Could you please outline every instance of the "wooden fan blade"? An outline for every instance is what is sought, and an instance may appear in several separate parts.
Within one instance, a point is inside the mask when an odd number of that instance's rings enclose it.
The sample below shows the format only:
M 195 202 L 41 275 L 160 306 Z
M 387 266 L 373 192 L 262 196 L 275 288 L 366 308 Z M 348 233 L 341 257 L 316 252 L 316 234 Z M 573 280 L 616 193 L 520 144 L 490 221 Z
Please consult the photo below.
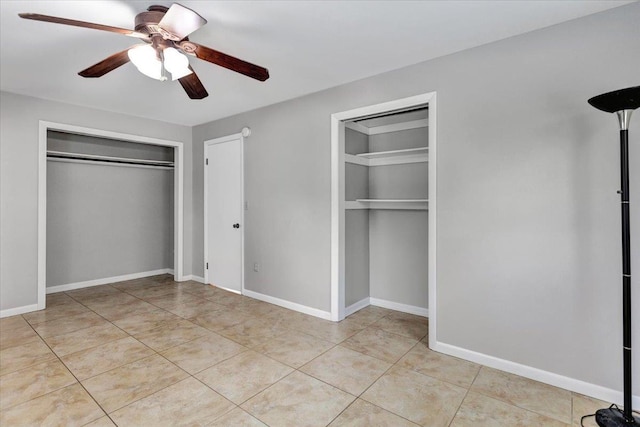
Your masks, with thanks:
M 191 99 L 202 99 L 208 96 L 208 94 L 202 83 L 195 72 L 192 73 L 184 77 L 178 79 L 181 85 L 187 94 Z M 194 70 L 190 67 L 191 71 Z
M 109 72 L 129 62 L 128 49 L 125 50 L 110 56 L 102 61 L 99 62 L 78 73 L 81 76 L 87 78 L 95 78 L 100 77 Z
M 93 23 L 57 17 L 31 13 L 20 13 L 19 16 L 24 19 L 55 23 L 99 30 L 117 33 L 136 38 L 145 39 L 149 38 L 147 34 L 137 32 L 132 30 L 116 27 Z
M 205 19 L 193 10 L 176 3 L 174 3 L 165 14 L 158 24 L 159 27 L 167 32 L 171 35 L 171 39 L 176 41 L 181 40 L 207 23 L 206 19 Z
M 191 48 L 196 47 L 193 51 L 197 58 L 204 60 L 261 81 L 266 81 L 269 77 L 269 73 L 267 69 L 231 56 L 221 52 L 199 44 L 189 41 L 183 43 L 188 46 L 184 50 L 189 52 Z

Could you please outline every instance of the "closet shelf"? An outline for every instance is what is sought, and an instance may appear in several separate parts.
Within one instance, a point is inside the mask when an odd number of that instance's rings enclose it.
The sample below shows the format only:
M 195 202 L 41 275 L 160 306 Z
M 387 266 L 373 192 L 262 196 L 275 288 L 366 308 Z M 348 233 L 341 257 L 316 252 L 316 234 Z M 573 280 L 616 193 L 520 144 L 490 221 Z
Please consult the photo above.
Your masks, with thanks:
M 172 161 L 142 159 L 117 157 L 98 155 L 66 152 L 47 150 L 47 158 L 73 161 L 86 162 L 107 163 L 125 165 L 133 165 L 148 166 L 170 168 L 174 168 L 174 162 Z
M 428 162 L 428 147 L 420 147 L 416 148 L 376 152 L 356 154 L 358 155 L 345 154 L 345 162 L 357 164 L 365 166 L 379 166 L 397 164 L 417 163 Z
M 358 209 L 383 209 L 406 210 L 428 210 L 428 199 L 357 199 L 354 201 L 345 201 L 345 209 L 349 210 Z

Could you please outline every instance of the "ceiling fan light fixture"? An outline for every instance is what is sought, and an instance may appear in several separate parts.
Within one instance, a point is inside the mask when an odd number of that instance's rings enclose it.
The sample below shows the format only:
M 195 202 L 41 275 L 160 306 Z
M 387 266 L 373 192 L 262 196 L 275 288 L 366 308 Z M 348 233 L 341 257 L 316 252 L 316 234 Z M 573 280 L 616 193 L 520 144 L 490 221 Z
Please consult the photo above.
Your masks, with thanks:
M 176 49 L 172 47 L 164 48 L 163 54 L 164 58 L 164 66 L 166 70 L 170 73 L 174 81 L 181 78 L 193 73 L 189 66 L 189 61 L 187 57 Z
M 151 45 L 139 45 L 129 49 L 128 54 L 130 60 L 140 72 L 147 76 L 157 80 L 166 80 L 166 78 L 162 72 L 162 63 L 157 56 L 156 51 Z

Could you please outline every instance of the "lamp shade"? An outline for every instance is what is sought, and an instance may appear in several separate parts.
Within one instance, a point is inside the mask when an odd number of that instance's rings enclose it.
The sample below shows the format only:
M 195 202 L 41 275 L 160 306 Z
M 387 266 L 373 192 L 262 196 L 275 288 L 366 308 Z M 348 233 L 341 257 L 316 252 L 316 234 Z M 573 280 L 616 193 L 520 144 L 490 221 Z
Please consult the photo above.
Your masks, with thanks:
M 142 44 L 129 49 L 128 54 L 129 58 L 139 71 L 149 77 L 159 80 L 164 80 L 162 72 L 162 63 L 156 54 L 156 50 L 150 45 Z
M 187 57 L 174 48 L 170 47 L 164 49 L 164 65 L 165 69 L 171 73 L 172 80 L 176 80 L 192 73 L 193 72 L 189 67 L 189 61 Z

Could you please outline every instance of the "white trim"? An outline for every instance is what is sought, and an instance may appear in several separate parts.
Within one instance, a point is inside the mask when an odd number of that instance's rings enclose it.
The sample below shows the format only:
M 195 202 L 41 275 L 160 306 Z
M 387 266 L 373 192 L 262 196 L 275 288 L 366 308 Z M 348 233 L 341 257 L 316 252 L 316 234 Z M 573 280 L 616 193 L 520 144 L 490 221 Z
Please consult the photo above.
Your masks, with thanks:
M 175 276 L 174 280 L 183 281 L 184 241 L 184 146 L 182 142 L 161 139 L 132 134 L 128 134 L 86 127 L 40 120 L 39 125 L 38 162 L 39 171 L 38 176 L 38 264 L 37 285 L 38 289 L 37 306 L 39 310 L 46 308 L 46 210 L 47 142 L 47 130 L 53 130 L 76 134 L 138 143 L 174 147 L 174 260 Z
M 376 306 L 393 310 L 416 315 L 424 317 L 429 317 L 429 309 L 391 301 L 370 297 L 370 305 Z
M 347 317 L 356 312 L 370 305 L 370 299 L 371 298 L 367 297 L 345 308 L 345 317 Z
M 579 380 L 525 365 L 466 349 L 432 340 L 430 336 L 429 342 L 429 346 L 432 350 L 487 366 L 547 384 L 589 396 L 608 402 L 622 404 L 623 400 L 623 393 L 612 389 Z M 640 396 L 635 394 L 632 398 L 634 407 L 640 407 Z
M 42 309 L 37 304 L 29 305 L 1 310 L 0 311 L 0 318 L 3 318 L 18 315 L 35 311 Z
M 327 320 L 331 320 L 331 313 L 326 311 L 321 310 L 278 298 L 245 289 L 244 291 L 244 295 L 249 297 L 283 307 L 292 310 Z
M 331 234 L 330 238 L 331 246 L 330 258 L 331 276 L 330 290 L 331 304 L 331 320 L 338 321 L 344 319 L 345 301 L 345 221 L 346 217 L 345 210 L 345 186 L 344 181 L 345 171 L 344 154 L 345 142 L 345 125 L 343 113 L 331 114 Z
M 46 293 L 49 294 L 85 288 L 102 285 L 120 282 L 142 278 L 165 274 L 173 274 L 173 269 L 166 268 L 157 270 L 129 274 L 85 281 L 66 284 L 48 287 L 46 289 Z
M 428 235 L 429 295 L 430 315 L 429 334 L 435 341 L 437 320 L 436 312 L 437 306 L 436 294 L 437 282 L 436 244 L 437 232 L 436 209 L 436 175 L 437 119 L 436 92 L 428 93 L 337 113 L 331 114 L 331 277 L 331 320 L 338 321 L 344 319 L 345 309 L 344 303 L 345 265 L 345 207 L 344 162 L 345 158 L 344 147 L 344 130 L 346 125 L 357 131 L 362 128 L 345 122 L 350 120 L 391 111 L 395 111 L 421 105 L 428 105 L 429 111 L 428 127 L 429 139 L 429 180 L 428 184 L 429 194 L 429 231 Z
M 236 293 L 244 294 L 245 290 L 245 250 L 244 246 L 245 234 L 245 216 L 244 203 L 245 199 L 244 166 L 244 154 L 245 138 L 242 132 L 225 136 L 204 141 L 203 147 L 204 151 L 203 160 L 203 166 L 204 170 L 203 174 L 204 178 L 203 218 L 204 226 L 203 230 L 204 234 L 204 263 L 203 268 L 204 272 L 203 283 L 209 284 L 209 272 L 207 268 L 208 258 L 208 193 L 207 152 L 208 146 L 231 141 L 240 140 L 241 172 L 241 205 L 240 209 L 241 215 L 240 221 L 241 243 L 241 288 L 240 292 L 225 288 L 221 288 Z
M 199 276 L 195 275 L 185 275 L 183 277 L 185 281 L 193 281 L 205 284 L 205 280 L 204 277 Z

